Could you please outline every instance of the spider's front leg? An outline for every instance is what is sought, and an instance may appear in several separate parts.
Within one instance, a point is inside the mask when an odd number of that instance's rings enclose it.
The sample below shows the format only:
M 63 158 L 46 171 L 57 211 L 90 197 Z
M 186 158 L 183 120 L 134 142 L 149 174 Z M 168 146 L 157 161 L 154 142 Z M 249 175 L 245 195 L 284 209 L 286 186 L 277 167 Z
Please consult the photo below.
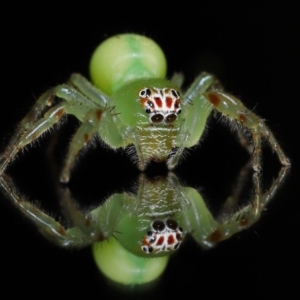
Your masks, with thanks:
M 0 160 L 1 165 L 0 168 L 0 174 L 2 174 L 10 163 L 16 156 L 26 145 L 30 144 L 36 140 L 45 132 L 58 122 L 60 121 L 64 114 L 72 114 L 75 106 L 79 106 L 86 102 L 83 96 L 79 94 L 77 90 L 67 85 L 60 85 L 44 93 L 37 101 L 30 111 L 21 122 L 11 139 L 3 154 L 1 155 Z M 81 117 L 87 113 L 88 107 L 81 106 Z M 60 103 L 58 103 L 53 106 L 55 97 L 63 99 Z
M 70 79 L 70 83 L 77 88 L 82 95 L 86 96 L 87 106 L 93 107 L 82 117 L 82 107 L 80 106 L 74 107 L 72 112 L 82 123 L 72 138 L 66 158 L 64 162 L 60 177 L 60 181 L 65 183 L 69 182 L 71 171 L 81 150 L 90 142 L 94 135 L 98 133 L 101 138 L 110 146 L 113 148 L 124 146 L 124 136 L 119 131 L 119 129 L 114 120 L 114 107 L 109 106 L 110 98 L 99 90 L 92 86 L 89 81 L 79 74 L 73 74 Z
M 271 147 L 276 153 L 278 156 L 280 163 L 285 166 L 289 166 L 290 162 L 280 146 L 274 135 L 261 118 L 256 115 L 250 110 L 245 107 L 240 100 L 233 96 L 229 94 L 219 91 L 215 91 L 211 92 L 207 92 L 202 95 L 210 102 L 216 110 L 226 117 L 230 119 L 231 121 L 235 121 L 240 124 L 251 132 L 253 144 L 253 167 L 254 171 L 259 172 L 261 171 L 261 142 L 262 138 L 267 139 Z
M 2 174 L 10 163 L 16 156 L 26 145 L 30 144 L 36 140 L 45 132 L 60 120 L 64 114 L 64 113 L 68 111 L 69 105 L 67 102 L 63 102 L 56 105 L 50 109 L 46 112 L 43 118 L 34 123 L 30 118 L 30 114 L 26 116 L 24 121 L 22 122 L 25 126 L 19 126 L 16 132 L 9 143 L 9 144 L 0 158 L 1 165 L 0 170 L 0 174 Z M 28 127 L 27 131 L 26 127 Z M 30 124 L 30 126 L 27 125 Z
M 5 150 L 0 159 L 1 164 L 0 169 L 0 174 L 2 174 L 10 163 L 25 146 L 33 142 L 54 125 L 59 122 L 63 115 L 68 114 L 74 115 L 82 124 L 72 140 L 69 152 L 63 170 L 60 181 L 65 182 L 69 181 L 69 174 L 72 167 L 79 152 L 90 140 L 94 133 L 98 132 L 105 139 L 109 140 L 108 144 L 118 146 L 123 143 L 123 139 L 119 134 L 114 124 L 112 111 L 107 105 L 109 98 L 91 85 L 86 79 L 78 74 L 73 74 L 70 79 L 70 85 L 60 85 L 48 91 L 41 96 L 30 111 L 21 122 Z M 60 99 L 60 102 L 54 105 L 55 98 Z
M 246 108 L 240 100 L 233 96 L 224 92 L 222 87 L 217 79 L 213 76 L 203 72 L 194 82 L 185 94 L 183 98 L 183 104 L 185 108 L 184 117 L 184 121 L 179 135 L 177 141 L 178 148 L 177 153 L 170 158 L 168 162 L 169 168 L 173 168 L 177 163 L 184 149 L 196 145 L 201 137 L 206 126 L 207 120 L 209 116 L 214 109 L 230 120 L 239 124 L 242 129 L 238 128 L 238 133 L 241 138 L 244 129 L 251 131 L 253 145 L 253 149 L 248 145 L 249 152 L 253 155 L 252 163 L 253 169 L 257 172 L 261 172 L 261 142 L 262 138 L 267 139 L 271 147 L 277 154 L 281 164 L 285 166 L 290 166 L 290 161 L 284 153 L 274 135 L 266 125 L 262 119 Z M 241 142 L 244 146 L 248 138 L 242 137 Z
M 49 90 L 39 97 L 39 98 L 31 109 L 18 126 L 14 134 L 11 138 L 6 148 L 0 157 L 0 175 L 4 172 L 10 162 L 19 150 L 16 149 L 17 145 L 18 145 L 19 141 L 26 132 L 32 127 L 34 123 L 38 121 L 38 120 L 46 109 L 52 106 L 55 98 L 52 90 Z

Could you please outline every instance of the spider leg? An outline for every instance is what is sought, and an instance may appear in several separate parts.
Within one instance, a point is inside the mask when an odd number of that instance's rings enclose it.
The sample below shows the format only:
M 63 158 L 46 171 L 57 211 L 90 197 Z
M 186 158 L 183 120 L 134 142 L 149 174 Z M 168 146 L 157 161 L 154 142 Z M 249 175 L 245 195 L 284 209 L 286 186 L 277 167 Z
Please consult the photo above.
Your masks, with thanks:
M 29 201 L 23 196 L 19 192 L 10 177 L 4 174 L 0 178 L 0 187 L 7 196 L 25 216 L 31 220 L 37 227 L 42 234 L 49 240 L 62 247 L 82 247 L 96 242 L 105 240 L 106 238 L 102 232 L 96 221 L 93 221 L 89 214 L 82 213 L 75 209 L 72 203 L 73 216 L 77 213 L 77 218 L 75 226 L 67 229 L 58 222 Z M 64 193 L 65 201 L 71 203 L 71 201 L 69 193 Z M 71 206 L 70 203 L 68 208 Z
M 92 102 L 97 106 L 102 105 L 100 106 L 105 107 L 108 105 L 109 99 L 107 95 L 106 95 L 98 89 L 93 86 L 86 78 L 79 74 L 75 73 L 76 74 L 72 74 L 69 80 L 70 83 L 76 88 Z
M 65 183 L 69 181 L 71 169 L 72 169 L 75 163 L 76 158 L 83 147 L 85 147 L 92 138 L 94 134 L 98 131 L 100 124 L 102 112 L 100 109 L 92 109 L 86 116 L 83 122 L 79 128 L 76 132 L 71 141 L 68 152 L 63 167 L 60 177 L 60 181 Z
M 250 131 L 252 136 L 253 144 L 253 169 L 257 172 L 261 172 L 261 142 L 262 138 L 266 138 L 268 141 L 271 147 L 276 153 L 278 156 L 280 163 L 285 166 L 289 166 L 290 162 L 284 153 L 277 141 L 275 137 L 267 126 L 262 119 L 246 108 L 242 103 L 242 102 L 235 97 L 226 93 L 215 91 L 217 92 L 208 92 L 203 94 L 206 100 L 208 100 L 214 107 L 217 111 L 221 113 L 229 119 L 237 122 Z
M 60 85 L 43 94 L 37 101 L 36 103 L 30 111 L 21 122 L 5 150 L 0 159 L 1 164 L 0 169 L 0 173 L 3 173 L 9 164 L 15 157 L 21 149 L 35 140 L 60 120 L 64 114 L 74 114 L 78 120 L 83 121 L 88 113 L 97 107 L 100 109 L 102 108 L 101 103 L 97 103 L 97 97 L 92 100 L 87 98 L 79 91 L 73 87 L 68 85 Z M 50 108 L 48 107 L 53 105 L 54 100 L 56 97 L 61 99 L 61 102 Z M 80 84 L 85 92 L 87 89 L 84 84 Z M 44 113 L 45 108 L 49 109 Z M 73 80 L 74 75 L 71 79 Z
M 20 123 L 17 128 L 14 134 L 11 138 L 4 152 L 0 157 L 0 162 L 3 162 L 0 168 L 0 173 L 2 173 L 6 168 L 9 162 L 8 158 L 15 147 L 19 140 L 22 136 L 40 117 L 46 108 L 52 106 L 55 98 L 51 89 L 42 95 L 36 102 L 35 104 L 24 118 Z
M 68 102 L 61 102 L 50 109 L 45 113 L 44 117 L 35 123 L 31 125 L 28 129 L 21 134 L 18 131 L 13 138 L 14 143 L 10 142 L 4 153 L 1 158 L 3 161 L 1 167 L 1 172 L 2 174 L 8 165 L 23 148 L 34 141 L 38 138 L 51 127 L 55 124 L 62 118 L 63 114 L 67 112 L 70 105 Z M 15 138 L 18 137 L 18 139 Z
M 261 182 L 261 175 L 256 172 L 253 173 L 254 193 L 253 199 L 249 203 L 249 204 L 233 213 L 228 216 L 223 216 L 213 232 L 207 236 L 205 240 L 202 242 L 204 247 L 212 247 L 217 243 L 223 240 L 230 238 L 234 234 L 247 228 L 251 226 L 259 220 L 262 212 L 266 206 L 276 193 L 278 189 L 282 184 L 288 172 L 289 168 L 285 167 L 282 167 L 276 179 L 268 190 L 264 193 L 262 193 Z
M 56 123 L 60 120 L 63 115 L 68 109 L 70 105 L 66 102 L 61 102 L 53 107 L 45 113 L 44 117 L 35 123 L 30 125 L 32 126 L 30 127 L 26 125 L 27 129 L 28 130 L 24 131 L 24 126 L 19 128 L 22 132 L 20 131 L 16 132 L 12 140 L 9 144 L 1 158 L 2 162 L 1 168 L 1 174 L 6 169 L 9 163 L 13 160 L 20 150 L 24 148 L 27 145 L 31 143 L 39 137 L 46 131 Z M 32 123 L 31 121 L 27 123 Z
M 235 182 L 234 187 L 231 196 L 227 198 L 223 206 L 222 210 L 225 214 L 226 212 L 231 213 L 234 208 L 236 208 L 241 199 L 242 193 L 247 183 L 250 183 L 249 173 L 252 169 L 252 167 L 251 160 L 249 160 L 247 164 L 241 169 L 237 177 L 236 184 Z
M 180 132 L 177 138 L 176 143 L 178 146 L 175 153 L 171 156 L 167 162 L 168 167 L 171 171 L 178 163 L 183 152 L 185 148 L 188 148 L 196 145 L 201 137 L 206 126 L 207 120 L 213 109 L 213 106 L 209 102 L 204 100 L 201 96 L 205 91 L 219 87 L 218 82 L 215 77 L 209 74 L 205 73 L 201 73 L 192 84 L 186 92 L 183 97 L 182 101 L 185 108 L 184 112 L 184 120 L 182 124 Z

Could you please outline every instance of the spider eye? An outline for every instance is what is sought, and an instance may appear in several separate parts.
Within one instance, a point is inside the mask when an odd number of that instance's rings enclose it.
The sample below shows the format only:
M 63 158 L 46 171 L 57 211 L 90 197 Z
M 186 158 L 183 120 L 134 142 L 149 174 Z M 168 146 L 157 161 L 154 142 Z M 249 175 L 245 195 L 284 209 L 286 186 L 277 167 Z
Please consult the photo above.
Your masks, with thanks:
M 156 114 L 152 116 L 151 119 L 152 123 L 160 123 L 162 122 L 164 118 L 163 115 L 160 114 Z
M 147 253 L 152 253 L 153 251 L 153 247 L 144 246 L 143 245 L 142 250 Z
M 177 117 L 176 116 L 175 114 L 171 114 L 167 116 L 165 120 L 166 123 L 169 124 L 175 121 Z
M 150 230 L 150 231 L 147 232 L 147 236 L 150 237 L 152 237 L 154 233 L 154 232 Z
M 155 220 L 152 225 L 152 226 L 155 231 L 162 232 L 165 228 L 165 223 L 161 220 Z
M 147 101 L 147 105 L 148 105 L 152 108 L 154 108 L 154 104 L 150 101 Z
M 179 98 L 180 97 L 180 93 L 178 91 L 171 89 L 171 91 L 172 95 L 176 98 Z
M 151 92 L 149 88 L 148 88 L 141 90 L 139 94 L 139 96 L 145 98 L 146 96 L 150 96 L 151 94 Z
M 151 114 L 151 110 L 148 108 L 144 111 L 149 114 L 150 112 Z
M 166 224 L 169 229 L 176 230 L 178 228 L 178 224 L 176 220 L 172 219 L 168 219 L 166 222 Z

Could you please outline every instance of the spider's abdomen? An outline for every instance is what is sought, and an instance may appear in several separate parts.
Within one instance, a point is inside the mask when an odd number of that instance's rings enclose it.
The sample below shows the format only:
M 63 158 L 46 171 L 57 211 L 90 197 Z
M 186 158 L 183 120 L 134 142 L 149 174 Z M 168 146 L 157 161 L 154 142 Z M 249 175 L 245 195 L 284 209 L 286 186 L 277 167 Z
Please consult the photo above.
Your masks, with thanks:
M 112 37 L 104 41 L 95 51 L 91 59 L 90 72 L 93 83 L 102 91 L 109 95 L 128 82 L 135 79 L 148 77 L 153 78 L 164 78 L 166 75 L 166 60 L 164 54 L 158 45 L 152 40 L 144 36 L 133 34 L 121 34 Z

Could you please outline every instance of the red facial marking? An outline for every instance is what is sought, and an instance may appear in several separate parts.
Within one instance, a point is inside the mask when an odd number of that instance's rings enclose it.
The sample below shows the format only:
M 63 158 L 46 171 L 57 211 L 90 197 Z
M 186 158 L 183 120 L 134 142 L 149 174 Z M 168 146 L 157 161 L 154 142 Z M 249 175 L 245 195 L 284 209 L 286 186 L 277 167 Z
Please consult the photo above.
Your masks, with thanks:
M 171 245 L 175 242 L 173 235 L 169 235 L 168 238 L 168 244 Z
M 166 105 L 168 108 L 169 109 L 173 108 L 172 107 L 173 99 L 170 97 L 166 97 Z
M 164 238 L 162 235 L 157 242 L 157 245 L 160 246 L 164 243 Z
M 210 93 L 209 92 L 208 97 L 209 101 L 216 107 L 218 107 L 220 102 L 220 99 L 219 98 L 216 94 Z
M 154 98 L 154 99 L 157 106 L 160 108 L 162 107 L 162 102 L 161 98 L 157 97 Z
M 179 227 L 177 221 L 172 219 L 162 220 L 156 219 L 152 224 L 151 230 L 147 232 L 143 239 L 141 249 L 148 254 L 153 253 L 157 253 L 163 251 L 172 251 L 178 249 L 180 245 L 183 238 L 183 231 L 181 227 Z
M 181 112 L 181 103 L 179 93 L 175 89 L 161 88 L 148 88 L 146 87 L 139 91 L 139 96 L 141 103 L 145 110 L 148 115 L 149 113 L 149 121 L 156 124 L 163 123 L 168 124 L 172 123 L 177 119 L 177 115 Z

